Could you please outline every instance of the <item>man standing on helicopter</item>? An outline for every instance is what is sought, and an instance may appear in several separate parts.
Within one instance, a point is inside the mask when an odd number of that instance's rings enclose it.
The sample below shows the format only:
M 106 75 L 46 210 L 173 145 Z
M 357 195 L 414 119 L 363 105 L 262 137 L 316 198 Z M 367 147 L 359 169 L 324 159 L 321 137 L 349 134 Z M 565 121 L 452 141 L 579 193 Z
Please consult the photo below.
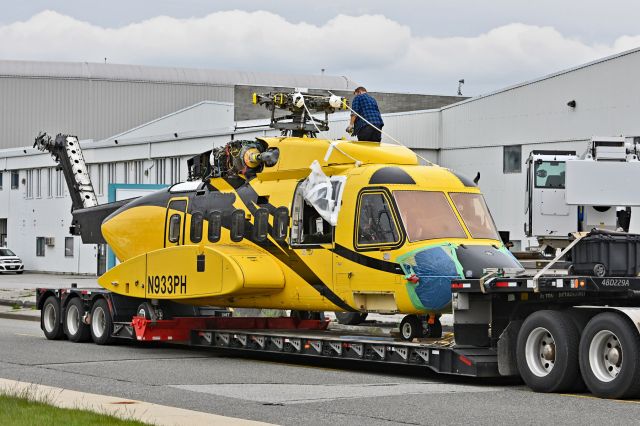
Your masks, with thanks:
M 357 137 L 359 141 L 364 141 L 381 142 L 381 134 L 380 130 L 384 125 L 376 100 L 368 94 L 364 87 L 357 87 L 354 92 L 355 96 L 352 101 L 352 111 L 349 127 L 345 130 L 349 133 Z

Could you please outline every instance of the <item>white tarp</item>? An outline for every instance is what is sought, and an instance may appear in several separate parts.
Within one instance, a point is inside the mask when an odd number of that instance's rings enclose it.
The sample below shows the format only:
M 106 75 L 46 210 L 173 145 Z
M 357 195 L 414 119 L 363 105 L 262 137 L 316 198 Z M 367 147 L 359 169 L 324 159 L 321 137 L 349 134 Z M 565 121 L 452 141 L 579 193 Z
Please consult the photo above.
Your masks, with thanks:
M 301 184 L 303 197 L 307 202 L 313 206 L 323 219 L 327 221 L 331 226 L 336 226 L 338 215 L 340 209 L 343 190 L 346 176 L 335 176 L 330 178 L 324 174 L 318 161 L 314 160 L 310 167 L 311 172 L 307 179 Z

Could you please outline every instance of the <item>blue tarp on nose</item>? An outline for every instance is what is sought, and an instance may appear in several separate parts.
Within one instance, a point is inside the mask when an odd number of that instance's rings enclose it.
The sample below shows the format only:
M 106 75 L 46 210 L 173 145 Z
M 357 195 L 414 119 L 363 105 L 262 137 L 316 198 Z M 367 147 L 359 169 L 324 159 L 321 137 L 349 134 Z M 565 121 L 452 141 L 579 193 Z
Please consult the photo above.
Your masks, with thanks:
M 451 303 L 451 279 L 460 277 L 456 264 L 450 253 L 450 247 L 437 246 L 412 253 L 409 257 L 402 259 L 401 264 L 406 274 L 414 273 L 419 279 L 418 283 L 415 285 L 414 290 L 421 304 L 428 310 L 440 310 L 445 308 Z

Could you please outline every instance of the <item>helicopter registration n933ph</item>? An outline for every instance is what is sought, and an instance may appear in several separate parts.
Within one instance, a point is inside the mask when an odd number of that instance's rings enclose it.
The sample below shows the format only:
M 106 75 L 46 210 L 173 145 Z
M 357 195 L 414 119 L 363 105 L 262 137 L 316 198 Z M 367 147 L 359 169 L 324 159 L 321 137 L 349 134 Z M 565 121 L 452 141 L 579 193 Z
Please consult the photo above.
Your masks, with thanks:
M 121 262 L 98 279 L 99 285 L 117 294 L 154 301 L 168 300 L 195 305 L 289 309 L 297 311 L 329 311 L 406 313 L 404 338 L 419 336 L 420 316 L 438 314 L 451 306 L 450 279 L 482 276 L 485 268 L 522 268 L 502 243 L 477 184 L 443 167 L 420 164 L 414 152 L 402 146 L 371 142 L 335 141 L 317 138 L 317 133 L 328 128 L 327 114 L 347 107 L 346 99 L 316 95 L 275 93 L 254 96 L 254 102 L 271 110 L 271 126 L 282 130 L 283 136 L 232 141 L 189 160 L 190 180 L 127 202 L 95 206 L 74 199 L 74 232 L 83 236 L 83 242 L 107 242 Z M 64 162 L 63 148 L 76 138 L 60 135 L 54 141 L 41 135 L 35 145 L 54 154 L 59 162 Z M 289 115 L 277 117 L 275 110 L 289 110 Z M 310 115 L 323 111 L 324 120 Z

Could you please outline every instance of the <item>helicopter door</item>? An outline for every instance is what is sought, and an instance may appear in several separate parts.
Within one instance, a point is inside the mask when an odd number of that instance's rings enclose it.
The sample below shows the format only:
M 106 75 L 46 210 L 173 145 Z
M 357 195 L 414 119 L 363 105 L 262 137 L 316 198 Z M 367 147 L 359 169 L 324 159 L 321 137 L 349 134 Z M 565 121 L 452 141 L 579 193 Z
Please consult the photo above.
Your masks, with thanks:
M 334 227 L 321 217 L 317 210 L 303 198 L 302 191 L 300 185 L 296 190 L 293 203 L 290 243 L 302 262 L 327 286 L 332 287 L 333 281 L 333 263 L 332 252 L 334 237 Z M 322 298 L 318 292 L 307 286 L 299 289 L 299 299 L 306 299 Z
M 167 247 L 182 245 L 184 244 L 185 232 L 185 224 L 188 199 L 186 198 L 174 198 L 168 203 L 166 216 L 165 229 L 164 246 Z

